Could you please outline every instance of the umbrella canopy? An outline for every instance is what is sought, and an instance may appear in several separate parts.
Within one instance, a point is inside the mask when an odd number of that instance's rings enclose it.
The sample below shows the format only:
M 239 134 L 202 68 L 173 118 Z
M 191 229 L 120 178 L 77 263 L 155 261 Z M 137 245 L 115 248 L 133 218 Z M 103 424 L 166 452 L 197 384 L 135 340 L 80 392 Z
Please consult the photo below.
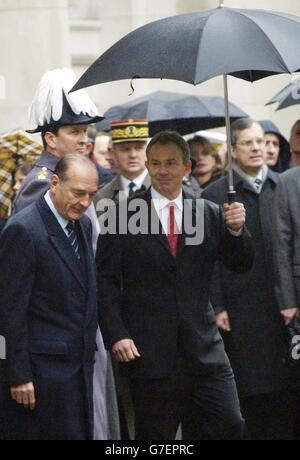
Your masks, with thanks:
M 300 17 L 287 14 L 261 10 L 247 10 L 223 7 L 212 10 L 181 15 L 160 20 L 147 24 L 128 34 L 109 49 L 92 64 L 75 85 L 73 90 L 111 81 L 136 78 L 150 78 L 173 79 L 198 84 L 221 74 L 229 74 L 250 81 L 254 81 L 273 74 L 294 72 L 300 69 L 300 54 L 295 52 L 300 44 Z
M 24 162 L 32 163 L 36 161 L 38 157 L 43 151 L 43 146 L 30 137 L 25 131 L 19 130 L 15 130 L 15 131 L 0 135 L 0 162 L 7 160 L 13 159 L 17 160 L 20 159 Z
M 267 76 L 286 72 L 291 73 L 300 69 L 300 54 L 296 52 L 300 42 L 300 17 L 282 13 L 260 10 L 250 10 L 227 8 L 221 3 L 218 9 L 181 15 L 156 21 L 141 27 L 124 37 L 103 54 L 87 70 L 72 89 L 73 91 L 100 83 L 124 79 L 143 78 L 165 78 L 183 81 L 193 84 L 198 84 L 223 73 L 224 83 L 228 158 L 229 190 L 233 193 L 233 182 L 230 126 L 228 102 L 227 74 L 250 81 L 258 80 Z
M 279 103 L 277 109 L 276 107 L 276 111 L 283 109 L 287 107 L 295 105 L 300 104 L 300 78 L 298 78 L 292 82 L 285 87 L 270 100 L 266 105 L 269 105 L 277 102 Z
M 19 162 L 26 163 L 34 163 L 43 150 L 42 145 L 38 143 L 28 136 L 24 131 L 18 130 L 12 132 L 0 135 L 0 218 L 7 218 L 8 213 L 12 197 L 13 197 L 13 174 Z
M 149 129 L 151 137 L 158 132 L 164 130 L 171 130 L 176 131 L 183 135 L 191 133 L 201 129 L 208 129 L 225 126 L 225 110 L 224 99 L 220 97 L 198 96 L 162 91 L 157 91 L 123 104 L 112 107 L 104 113 L 105 119 L 97 124 L 97 129 L 101 131 L 105 131 L 109 130 L 111 121 L 125 119 L 148 119 L 149 123 Z M 249 116 L 233 104 L 229 102 L 229 114 L 232 121 L 244 117 Z

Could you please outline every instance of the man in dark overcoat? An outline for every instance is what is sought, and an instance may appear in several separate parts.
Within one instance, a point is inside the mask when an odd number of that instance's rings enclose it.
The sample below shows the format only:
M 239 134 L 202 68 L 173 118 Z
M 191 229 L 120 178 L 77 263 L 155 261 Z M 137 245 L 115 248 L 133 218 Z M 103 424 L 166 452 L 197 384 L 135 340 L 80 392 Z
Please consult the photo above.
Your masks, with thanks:
M 91 222 L 83 213 L 90 205 L 98 187 L 98 175 L 95 167 L 88 159 L 77 154 L 67 156 L 59 162 L 51 179 L 51 189 L 36 202 L 11 218 L 0 238 L 0 290 L 1 294 L 0 315 L 0 334 L 6 340 L 6 359 L 1 361 L 0 398 L 0 438 L 18 440 L 84 440 L 93 438 L 93 374 L 97 324 L 96 275 L 91 239 Z
M 217 314 L 217 323 L 224 333 L 225 348 L 228 354 L 234 373 L 240 398 L 243 416 L 253 439 L 290 439 L 293 435 L 290 392 L 289 370 L 286 361 L 287 356 L 286 335 L 283 319 L 278 310 L 274 288 L 274 271 L 272 237 L 274 230 L 274 214 L 275 194 L 279 177 L 264 164 L 264 132 L 258 123 L 250 119 L 243 119 L 232 124 L 232 134 L 233 155 L 235 159 L 234 174 L 234 184 L 236 192 L 236 200 L 244 204 L 247 214 L 247 226 L 252 236 L 255 249 L 254 263 L 251 271 L 244 274 L 234 273 L 223 265 L 219 265 L 212 287 L 211 298 Z M 203 197 L 222 205 L 227 200 L 228 178 L 224 177 L 206 189 Z
M 275 251 L 275 290 L 280 311 L 287 326 L 291 326 L 294 321 L 299 321 L 300 303 L 300 167 L 295 167 L 281 175 L 276 192 L 275 203 L 275 211 L 274 236 L 273 240 Z M 300 363 L 299 347 L 294 350 L 291 357 L 292 369 L 292 379 L 296 388 L 296 400 L 295 407 L 297 411 L 297 439 L 300 438 Z M 291 330 L 294 335 L 295 345 L 300 344 L 299 329 L 292 328 Z

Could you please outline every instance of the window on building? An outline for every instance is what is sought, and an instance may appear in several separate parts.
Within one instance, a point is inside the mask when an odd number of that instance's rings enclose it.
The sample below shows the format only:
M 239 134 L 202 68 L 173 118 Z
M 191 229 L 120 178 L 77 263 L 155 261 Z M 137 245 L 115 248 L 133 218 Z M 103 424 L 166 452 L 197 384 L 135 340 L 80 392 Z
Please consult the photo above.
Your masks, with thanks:
M 99 19 L 101 15 L 101 8 L 102 0 L 69 0 L 69 13 L 71 19 L 85 19 L 92 20 Z

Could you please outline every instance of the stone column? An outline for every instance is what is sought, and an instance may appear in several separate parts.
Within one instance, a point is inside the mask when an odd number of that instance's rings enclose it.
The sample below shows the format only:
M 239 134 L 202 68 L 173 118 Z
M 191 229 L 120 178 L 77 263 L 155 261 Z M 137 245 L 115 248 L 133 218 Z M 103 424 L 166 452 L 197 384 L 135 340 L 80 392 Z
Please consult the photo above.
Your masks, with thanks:
M 17 128 L 28 128 L 28 121 L 27 110 L 32 99 L 38 82 L 42 74 L 46 71 L 57 67 L 70 66 L 69 35 L 67 0 L 0 0 L 0 29 L 1 33 L 0 60 L 0 87 L 0 124 L 0 133 Z M 5 80 L 5 98 L 3 92 L 3 80 Z

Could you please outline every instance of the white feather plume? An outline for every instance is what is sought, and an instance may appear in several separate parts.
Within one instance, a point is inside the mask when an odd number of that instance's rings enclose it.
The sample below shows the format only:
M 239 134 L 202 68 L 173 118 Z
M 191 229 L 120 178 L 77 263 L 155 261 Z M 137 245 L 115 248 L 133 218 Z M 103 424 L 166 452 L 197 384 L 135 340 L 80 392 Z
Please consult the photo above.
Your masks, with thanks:
M 97 108 L 88 95 L 84 90 L 81 90 L 68 94 L 77 81 L 77 79 L 73 71 L 67 68 L 63 68 L 46 72 L 40 80 L 37 90 L 29 110 L 29 115 L 31 122 L 37 126 L 42 126 L 50 122 L 51 118 L 55 121 L 59 121 L 62 116 L 63 104 L 63 92 L 73 112 L 78 115 L 83 113 L 91 117 L 99 116 Z

